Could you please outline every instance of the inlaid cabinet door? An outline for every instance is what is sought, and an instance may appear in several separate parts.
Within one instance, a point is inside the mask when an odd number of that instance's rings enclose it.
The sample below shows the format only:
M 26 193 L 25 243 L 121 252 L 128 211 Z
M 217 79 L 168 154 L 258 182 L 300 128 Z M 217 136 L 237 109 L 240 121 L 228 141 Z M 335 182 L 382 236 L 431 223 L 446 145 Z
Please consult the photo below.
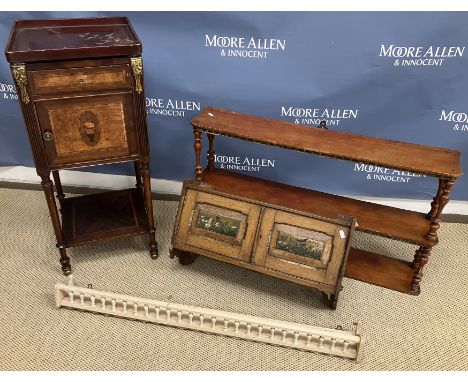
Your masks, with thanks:
M 253 263 L 284 273 L 322 283 L 334 285 L 338 278 L 347 246 L 347 240 L 350 228 L 305 216 L 277 210 L 265 208 L 262 214 L 260 226 L 253 259 Z
M 132 92 L 122 92 L 102 95 L 97 94 L 80 97 L 51 98 L 35 101 L 36 108 L 44 144 L 48 156 L 49 166 L 103 159 L 123 157 L 138 153 L 134 118 Z
M 187 245 L 244 261 L 249 261 L 260 212 L 260 207 L 252 204 L 215 195 L 189 189 L 186 194 L 181 214 L 178 239 Z

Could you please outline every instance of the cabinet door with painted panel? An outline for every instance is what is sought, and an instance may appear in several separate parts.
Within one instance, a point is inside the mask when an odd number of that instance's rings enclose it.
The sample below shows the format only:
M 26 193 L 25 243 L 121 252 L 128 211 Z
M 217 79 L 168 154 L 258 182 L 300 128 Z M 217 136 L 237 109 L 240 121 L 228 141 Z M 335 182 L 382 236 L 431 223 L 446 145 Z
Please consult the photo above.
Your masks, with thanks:
M 346 249 L 349 232 L 349 227 L 343 226 L 301 215 L 269 208 L 265 208 L 261 218 L 260 227 L 253 259 L 253 263 L 284 273 L 326 284 L 334 285 L 338 279 Z
M 121 92 L 102 95 L 98 94 L 79 97 L 46 98 L 35 102 L 38 118 L 50 166 L 85 161 L 123 157 L 138 153 L 136 138 L 136 132 L 134 120 L 132 92 Z
M 181 214 L 178 239 L 186 245 L 209 251 L 243 261 L 250 262 L 252 247 L 260 213 L 260 207 L 249 203 L 203 192 L 188 189 L 185 198 Z

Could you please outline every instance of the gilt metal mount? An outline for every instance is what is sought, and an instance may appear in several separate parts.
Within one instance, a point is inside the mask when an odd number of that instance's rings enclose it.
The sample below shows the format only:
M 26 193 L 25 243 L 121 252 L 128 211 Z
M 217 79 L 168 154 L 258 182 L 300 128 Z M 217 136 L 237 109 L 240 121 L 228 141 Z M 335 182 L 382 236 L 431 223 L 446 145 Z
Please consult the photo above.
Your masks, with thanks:
M 135 89 L 138 94 L 140 94 L 143 90 L 142 86 L 142 82 L 141 80 L 143 71 L 142 64 L 142 58 L 140 57 L 130 57 L 131 65 L 134 74 L 135 82 Z
M 12 74 L 17 86 L 17 88 L 20 94 L 21 101 L 26 104 L 29 103 L 30 99 L 29 96 L 27 92 L 27 78 L 25 66 L 24 64 L 12 64 L 11 67 Z

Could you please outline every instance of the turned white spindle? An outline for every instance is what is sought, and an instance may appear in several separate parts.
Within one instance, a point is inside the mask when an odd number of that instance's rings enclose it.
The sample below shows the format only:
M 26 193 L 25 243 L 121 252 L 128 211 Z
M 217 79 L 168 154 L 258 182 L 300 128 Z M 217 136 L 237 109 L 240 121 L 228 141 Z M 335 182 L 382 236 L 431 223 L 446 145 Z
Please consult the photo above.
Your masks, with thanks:
M 246 334 L 249 335 L 251 334 L 251 324 L 249 323 L 247 323 L 246 327 L 247 331 Z
M 213 331 L 216 327 L 216 323 L 217 319 L 216 317 L 212 317 L 211 322 L 211 329 L 213 329 Z
M 169 321 L 171 316 L 171 309 L 167 308 L 166 311 L 166 317 L 167 321 Z
M 158 307 L 155 307 L 156 320 L 157 319 L 159 319 L 160 311 L 160 307 L 156 306 Z
M 106 309 L 106 299 L 105 297 L 101 297 L 101 305 L 102 309 Z
M 348 347 L 349 343 L 348 341 L 344 341 L 343 344 L 343 352 L 346 352 Z
M 330 346 L 330 350 L 334 350 L 336 341 L 336 339 L 332 338 L 331 341 Z
M 177 322 L 180 323 L 182 319 L 182 313 L 183 312 L 179 311 L 177 313 Z
M 116 300 L 114 299 L 112 299 L 111 303 L 112 307 L 112 311 L 116 311 Z
M 94 307 L 95 307 L 95 297 L 96 296 L 92 295 L 90 297 L 91 302 L 91 306 Z
M 204 315 L 200 315 L 199 318 L 200 322 L 200 326 L 203 327 L 204 325 Z
M 134 315 L 138 315 L 138 304 L 136 303 L 133 304 L 134 311 Z
M 122 303 L 123 313 L 127 313 L 127 301 L 123 301 Z
M 300 333 L 296 332 L 294 334 L 294 345 L 297 345 L 299 334 Z
M 84 294 L 82 293 L 80 293 L 80 304 L 83 305 L 84 305 Z
M 193 313 L 190 312 L 188 316 L 189 318 L 189 325 L 192 325 L 193 317 Z
M 320 336 L 319 339 L 319 348 L 322 348 L 323 346 L 324 341 L 324 337 L 322 336 Z
M 258 326 L 257 336 L 260 337 L 261 337 L 263 329 L 264 328 L 260 325 L 261 326 Z
M 149 313 L 149 309 L 148 305 L 144 305 L 144 313 L 145 317 L 148 317 Z
M 73 291 L 69 291 L 69 302 L 72 303 L 74 302 L 74 295 Z
M 283 329 L 282 332 L 282 342 L 285 342 L 286 341 L 287 331 Z
M 311 341 L 312 339 L 312 335 L 308 334 L 307 334 L 306 338 L 307 338 L 306 342 L 306 346 L 310 346 Z
M 271 327 L 270 332 L 270 339 L 274 339 L 275 332 L 275 328 L 273 327 Z
M 237 321 L 236 320 L 234 324 L 235 328 L 235 333 L 239 333 L 239 327 L 240 323 Z
M 225 331 L 229 330 L 228 329 L 229 320 L 228 319 L 224 319 L 224 325 L 223 330 Z

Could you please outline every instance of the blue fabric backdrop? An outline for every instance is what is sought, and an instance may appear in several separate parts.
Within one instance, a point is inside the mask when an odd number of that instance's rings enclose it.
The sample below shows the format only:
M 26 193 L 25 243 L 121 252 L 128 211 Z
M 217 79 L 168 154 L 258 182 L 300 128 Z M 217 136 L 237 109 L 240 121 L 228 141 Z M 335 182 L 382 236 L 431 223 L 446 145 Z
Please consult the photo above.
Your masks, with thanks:
M 457 149 L 462 152 L 462 168 L 468 168 L 468 109 L 464 90 L 468 88 L 467 62 L 468 28 L 465 12 L 157 12 L 132 13 L 112 12 L 1 12 L 0 17 L 0 42 L 5 46 L 14 19 L 80 17 L 127 15 L 142 41 L 148 116 L 152 154 L 152 177 L 179 180 L 193 177 L 193 138 L 190 121 L 204 106 L 212 105 L 283 120 L 314 125 L 324 118 L 331 129 L 397 140 Z M 217 164 L 248 174 L 292 184 L 340 194 L 387 197 L 430 199 L 436 188 L 436 180 L 432 178 L 324 158 L 218 137 L 216 142 Z M 7 61 L 0 61 L 0 165 L 34 165 Z M 131 174 L 133 168 L 128 164 L 113 166 L 97 166 L 84 171 Z M 458 181 L 452 194 L 454 199 L 468 200 L 468 176 Z

